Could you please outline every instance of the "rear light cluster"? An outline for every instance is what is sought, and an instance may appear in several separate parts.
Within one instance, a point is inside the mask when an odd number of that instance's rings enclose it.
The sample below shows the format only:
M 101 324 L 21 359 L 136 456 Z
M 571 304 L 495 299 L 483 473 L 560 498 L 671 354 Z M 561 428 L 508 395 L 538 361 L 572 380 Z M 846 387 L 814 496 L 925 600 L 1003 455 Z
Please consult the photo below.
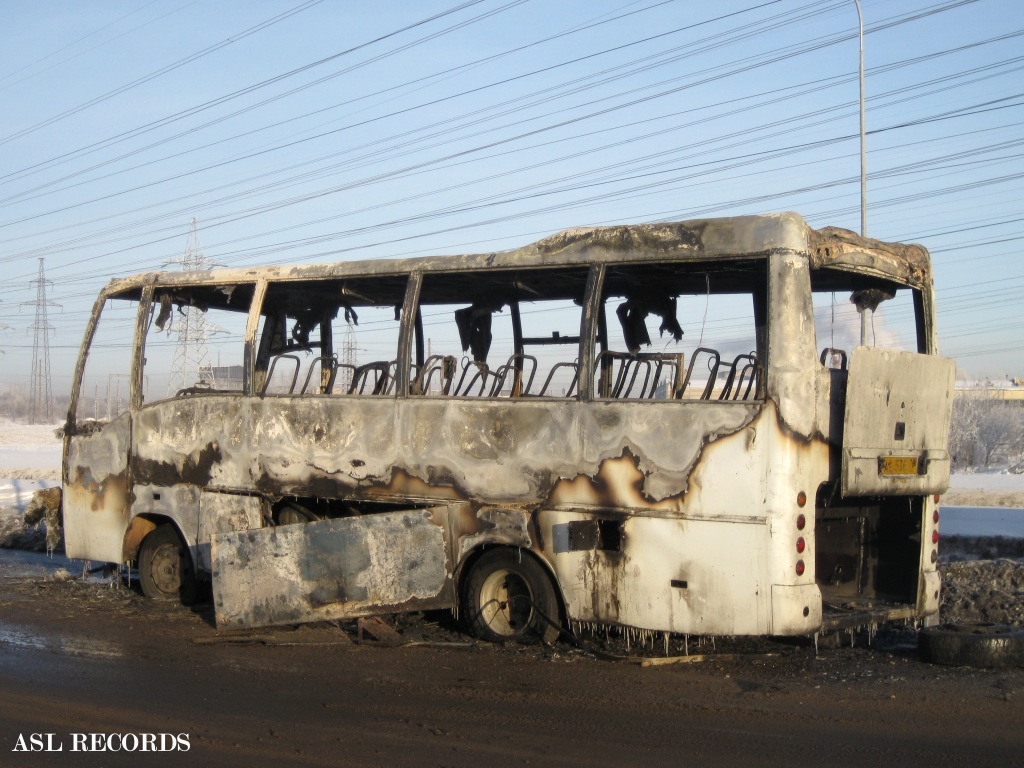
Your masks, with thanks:
M 934 526 L 931 537 L 932 544 L 936 546 L 938 545 L 940 538 L 938 527 L 940 517 L 940 513 L 937 506 L 933 511 L 932 517 Z M 937 547 L 932 549 L 931 556 L 931 563 L 937 563 L 938 557 Z M 933 501 L 938 502 L 939 497 L 936 493 Z
M 804 554 L 807 548 L 806 540 L 803 536 L 799 536 L 796 541 L 796 552 L 801 555 Z M 802 532 L 806 527 L 806 516 L 801 512 L 796 519 L 796 524 L 797 530 Z M 798 559 L 795 566 L 795 571 L 797 576 L 803 576 L 806 570 L 806 566 L 803 559 Z M 799 491 L 797 498 L 798 507 L 803 508 L 807 501 L 805 492 Z

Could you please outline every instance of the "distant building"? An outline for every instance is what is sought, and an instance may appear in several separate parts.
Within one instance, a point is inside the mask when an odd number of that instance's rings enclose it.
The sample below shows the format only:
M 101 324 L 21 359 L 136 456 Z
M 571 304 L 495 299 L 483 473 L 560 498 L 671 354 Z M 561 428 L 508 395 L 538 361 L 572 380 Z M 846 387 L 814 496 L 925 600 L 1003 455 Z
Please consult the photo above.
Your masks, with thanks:
M 992 400 L 1001 400 L 1024 401 L 1024 379 L 1007 377 L 1007 381 L 956 381 L 956 395 Z
M 232 365 L 230 366 L 207 366 L 200 369 L 200 380 L 209 385 L 212 390 L 242 391 L 243 386 L 243 365 Z

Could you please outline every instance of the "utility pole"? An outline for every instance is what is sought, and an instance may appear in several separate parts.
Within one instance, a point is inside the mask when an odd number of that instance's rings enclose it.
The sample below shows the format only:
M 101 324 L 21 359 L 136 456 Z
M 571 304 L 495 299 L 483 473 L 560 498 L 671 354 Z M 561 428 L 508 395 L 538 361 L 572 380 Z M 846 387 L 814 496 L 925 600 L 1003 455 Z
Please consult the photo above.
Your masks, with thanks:
M 34 324 L 30 326 L 34 333 L 33 353 L 29 405 L 29 421 L 34 424 L 53 422 L 53 409 L 50 371 L 49 332 L 52 328 L 47 320 L 47 306 L 61 306 L 47 300 L 46 285 L 53 282 L 44 278 L 44 258 L 40 257 L 38 278 L 30 282 L 36 285 L 36 297 L 34 301 L 23 303 L 36 306 Z
M 864 54 L 863 33 L 863 19 L 861 9 L 860 0 L 854 0 L 857 9 L 859 26 L 859 112 L 860 134 L 860 196 L 861 218 L 861 237 L 867 237 L 867 195 L 866 172 L 865 120 Z
M 177 319 L 177 341 L 169 379 L 167 394 L 172 395 L 183 388 L 196 384 L 200 379 L 202 371 L 210 367 L 208 357 L 206 316 L 198 307 L 186 306 L 180 309 Z M 178 265 L 185 271 L 208 271 L 213 264 L 205 257 L 200 248 L 197 226 L 197 221 L 194 216 L 191 220 L 190 231 L 184 256 L 167 263 L 170 265 Z
M 854 0 L 857 9 L 859 29 L 859 88 L 860 178 L 861 237 L 867 237 L 867 194 L 866 171 L 865 116 L 864 59 L 863 28 L 863 19 L 860 0 Z M 868 308 L 859 308 L 860 314 L 860 344 L 866 347 L 868 335 Z

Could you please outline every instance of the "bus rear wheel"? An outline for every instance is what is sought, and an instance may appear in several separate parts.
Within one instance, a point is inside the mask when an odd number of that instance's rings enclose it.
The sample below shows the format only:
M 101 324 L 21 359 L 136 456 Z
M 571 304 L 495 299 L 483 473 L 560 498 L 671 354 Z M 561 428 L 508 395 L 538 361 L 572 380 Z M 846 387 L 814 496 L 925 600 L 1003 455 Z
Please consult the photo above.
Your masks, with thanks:
M 163 524 L 146 536 L 141 545 L 138 560 L 138 570 L 141 587 L 144 595 L 152 599 L 162 601 L 179 601 L 184 604 L 191 604 L 195 600 L 197 588 L 196 578 L 189 551 L 172 524 Z
M 549 576 L 533 558 L 515 549 L 501 548 L 487 551 L 472 565 L 466 581 L 463 596 L 463 608 L 470 630 L 479 638 L 495 642 L 554 642 L 560 633 L 558 623 L 558 602 Z

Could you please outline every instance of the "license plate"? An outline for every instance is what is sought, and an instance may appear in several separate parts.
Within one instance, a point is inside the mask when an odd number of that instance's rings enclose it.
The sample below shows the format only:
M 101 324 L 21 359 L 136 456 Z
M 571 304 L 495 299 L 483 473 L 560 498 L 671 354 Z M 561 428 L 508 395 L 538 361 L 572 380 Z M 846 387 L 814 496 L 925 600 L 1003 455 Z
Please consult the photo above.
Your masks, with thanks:
M 917 457 L 909 457 L 888 456 L 879 458 L 879 475 L 918 475 L 918 461 Z

